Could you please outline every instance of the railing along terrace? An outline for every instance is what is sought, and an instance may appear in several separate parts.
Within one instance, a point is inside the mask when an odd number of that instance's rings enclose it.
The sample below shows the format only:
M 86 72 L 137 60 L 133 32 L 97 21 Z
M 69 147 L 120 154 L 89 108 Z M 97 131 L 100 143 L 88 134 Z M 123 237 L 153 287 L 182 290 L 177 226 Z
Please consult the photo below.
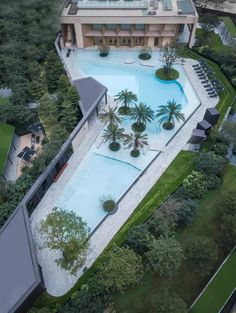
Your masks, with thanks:
M 129 9 L 135 8 L 139 9 L 139 8 L 143 9 L 144 8 L 148 8 L 149 6 L 149 1 L 147 0 L 89 0 L 83 1 L 85 0 L 79 0 L 77 3 L 77 7 L 80 8 L 121 8 L 119 9 L 126 8 L 131 8 Z

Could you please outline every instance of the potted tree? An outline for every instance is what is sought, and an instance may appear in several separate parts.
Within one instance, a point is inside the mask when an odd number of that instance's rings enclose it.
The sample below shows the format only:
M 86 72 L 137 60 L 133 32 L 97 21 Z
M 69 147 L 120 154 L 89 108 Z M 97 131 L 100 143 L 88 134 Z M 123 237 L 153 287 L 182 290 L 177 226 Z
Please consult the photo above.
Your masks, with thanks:
M 175 100 L 171 100 L 173 101 L 168 101 L 166 105 L 162 105 L 157 111 L 156 117 L 160 117 L 159 122 L 163 127 L 164 129 L 169 130 L 173 129 L 175 124 L 175 120 L 180 121 L 185 121 L 185 118 L 183 113 L 181 113 L 182 105 L 177 103 Z
M 117 124 L 109 124 L 105 130 L 104 131 L 102 137 L 104 138 L 105 142 L 110 142 L 109 146 L 110 150 L 114 151 L 118 151 L 120 148 L 120 144 L 118 141 L 123 139 L 124 137 L 124 128 L 119 127 Z
M 119 109 L 119 113 L 123 115 L 125 115 L 129 114 L 131 110 L 130 106 L 134 104 L 138 101 L 138 99 L 137 95 L 133 93 L 133 92 L 126 89 L 125 90 L 121 90 L 117 95 L 115 95 L 114 99 L 117 103 L 122 105 Z
M 139 57 L 141 60 L 147 60 L 151 59 L 152 51 L 151 47 L 146 46 L 142 48 L 140 52 Z
M 106 125 L 109 124 L 115 124 L 117 125 L 122 123 L 122 119 L 120 117 L 116 112 L 117 108 L 113 108 L 109 106 L 108 105 L 108 109 L 103 109 L 103 110 L 98 116 L 99 120 Z
M 147 122 L 151 122 L 154 118 L 154 111 L 147 105 L 141 102 L 139 104 L 134 106 L 131 110 L 130 115 L 131 118 L 137 122 L 133 123 L 132 128 L 135 132 L 143 132 L 146 128 L 146 126 Z
M 108 56 L 110 51 L 110 47 L 104 44 L 100 44 L 102 45 L 98 46 L 99 55 L 102 57 L 104 57 Z
M 100 200 L 100 208 L 101 206 L 103 210 L 108 213 L 111 214 L 115 213 L 116 209 L 117 209 L 117 205 L 114 199 L 111 195 L 107 195 L 109 196 L 102 196 Z
M 125 137 L 124 142 L 127 147 L 130 148 L 132 147 L 131 153 L 130 153 L 132 157 L 138 157 L 140 154 L 140 149 L 144 148 L 143 147 L 148 145 L 148 138 L 147 134 L 143 134 L 139 133 L 135 132 L 137 133 L 126 134 Z

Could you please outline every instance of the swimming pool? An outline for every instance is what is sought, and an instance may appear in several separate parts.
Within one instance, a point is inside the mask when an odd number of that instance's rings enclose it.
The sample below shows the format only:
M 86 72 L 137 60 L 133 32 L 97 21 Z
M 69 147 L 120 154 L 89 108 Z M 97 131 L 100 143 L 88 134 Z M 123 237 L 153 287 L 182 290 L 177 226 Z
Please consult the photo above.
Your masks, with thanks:
M 111 195 L 117 202 L 123 194 L 164 147 L 181 126 L 183 122 L 176 122 L 174 130 L 165 130 L 158 126 L 158 121 L 156 120 L 147 125 L 146 133 L 148 134 L 149 147 L 144 153 L 143 151 L 137 159 L 130 156 L 130 151 L 122 147 L 119 151 L 115 152 L 110 151 L 107 143 L 99 144 L 95 141 L 71 178 L 58 200 L 56 206 L 76 212 L 87 224 L 92 232 L 106 214 L 99 204 L 100 197 Z M 161 63 L 158 59 L 158 53 L 153 53 L 152 60 L 154 67 L 147 67 L 141 66 L 138 57 L 138 51 L 112 51 L 108 57 L 104 58 L 99 57 L 98 52 L 77 49 L 69 59 L 65 58 L 66 64 L 74 80 L 83 76 L 92 76 L 108 88 L 108 94 L 112 97 L 120 91 L 126 88 L 137 94 L 139 100 L 150 106 L 155 111 L 169 100 L 175 100 L 182 105 L 182 110 L 186 120 L 199 105 L 199 100 L 181 65 L 177 67 L 181 75 L 178 81 L 167 82 L 162 81 L 155 77 L 155 70 L 160 67 Z M 131 132 L 131 126 L 132 122 L 129 118 L 125 118 L 122 125 L 126 130 L 126 132 Z M 124 64 L 125 59 L 130 58 L 136 59 L 134 64 Z M 102 131 L 98 136 L 96 140 L 101 143 Z
M 63 191 L 55 205 L 57 207 L 74 211 L 76 213 L 86 222 L 91 231 L 96 227 L 106 214 L 106 212 L 99 206 L 100 199 L 104 196 L 111 195 L 116 202 L 120 197 L 128 188 L 131 184 L 138 176 L 140 173 L 140 169 L 128 163 L 120 161 L 116 159 L 90 152 L 85 159 L 81 163 Z

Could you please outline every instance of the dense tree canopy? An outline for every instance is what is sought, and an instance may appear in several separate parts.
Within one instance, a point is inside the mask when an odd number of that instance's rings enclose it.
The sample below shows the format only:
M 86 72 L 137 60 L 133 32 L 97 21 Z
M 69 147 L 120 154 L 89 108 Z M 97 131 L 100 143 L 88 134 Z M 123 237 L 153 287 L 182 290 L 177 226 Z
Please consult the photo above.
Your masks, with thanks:
M 175 294 L 171 293 L 168 289 L 164 288 L 165 289 L 160 290 L 157 294 L 153 301 L 154 303 L 155 309 L 155 313 L 187 313 L 187 307 L 184 301 L 179 297 Z
M 62 255 L 56 262 L 63 268 L 67 270 L 72 274 L 75 274 L 77 271 L 83 264 L 85 260 L 85 254 L 87 249 L 87 245 L 88 229 L 85 222 L 82 221 L 81 217 L 77 216 L 73 211 L 70 212 L 62 209 L 54 208 L 51 213 L 47 215 L 46 219 L 41 221 L 38 228 L 39 231 L 42 236 L 42 243 L 41 248 L 48 248 L 52 250 L 57 250 L 61 251 Z
M 151 250 L 148 252 L 146 254 L 149 260 L 154 271 L 156 271 L 163 277 L 170 279 L 175 275 L 180 267 L 182 262 L 184 258 L 183 251 L 179 242 L 173 238 L 165 238 L 161 236 L 158 240 L 153 241 Z
M 120 247 L 122 248 L 117 248 L 117 252 L 110 251 L 106 254 L 103 261 L 99 266 L 99 277 L 100 283 L 104 286 L 106 290 L 112 290 L 123 291 L 127 288 L 134 285 L 142 278 L 143 274 L 143 269 L 142 260 L 140 256 L 135 254 L 132 249 L 128 248 Z

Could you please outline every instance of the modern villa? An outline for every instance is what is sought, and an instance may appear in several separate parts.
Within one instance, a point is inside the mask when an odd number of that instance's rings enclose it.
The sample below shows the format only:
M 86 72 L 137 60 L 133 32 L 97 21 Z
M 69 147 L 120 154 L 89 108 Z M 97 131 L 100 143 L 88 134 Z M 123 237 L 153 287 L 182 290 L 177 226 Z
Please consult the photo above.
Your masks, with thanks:
M 76 2 L 67 1 L 61 13 L 61 26 L 63 37 L 61 43 L 62 47 L 69 47 L 85 48 L 104 44 L 115 47 L 131 47 L 140 46 L 161 47 L 169 42 L 177 40 L 186 27 L 188 34 L 186 42 L 191 48 L 194 42 L 196 26 L 198 21 L 198 14 L 191 0 L 81 0 Z

